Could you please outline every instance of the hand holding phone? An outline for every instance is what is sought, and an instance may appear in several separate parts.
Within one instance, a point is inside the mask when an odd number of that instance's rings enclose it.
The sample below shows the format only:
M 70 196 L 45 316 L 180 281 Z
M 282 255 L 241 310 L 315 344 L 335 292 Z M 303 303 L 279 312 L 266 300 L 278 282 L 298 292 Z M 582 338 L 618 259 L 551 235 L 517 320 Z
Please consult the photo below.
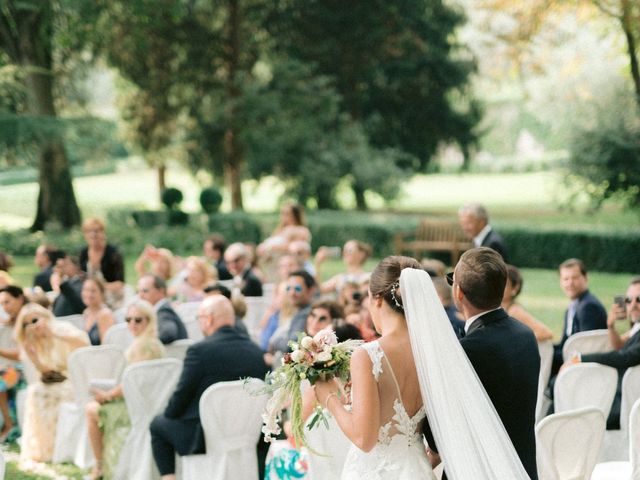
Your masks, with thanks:
M 618 311 L 617 312 L 617 320 L 625 320 L 627 316 L 626 313 L 626 306 L 625 299 L 624 295 L 616 295 L 614 298 L 614 303 L 615 307 Z

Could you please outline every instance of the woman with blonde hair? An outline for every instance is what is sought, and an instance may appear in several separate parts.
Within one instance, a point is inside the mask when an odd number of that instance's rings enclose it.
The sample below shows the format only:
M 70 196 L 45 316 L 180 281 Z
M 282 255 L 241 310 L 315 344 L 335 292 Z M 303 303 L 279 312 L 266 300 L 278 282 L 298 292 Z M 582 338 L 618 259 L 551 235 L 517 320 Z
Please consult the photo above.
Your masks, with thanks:
M 112 478 L 113 472 L 118 462 L 119 454 L 130 428 L 130 422 L 123 396 L 122 384 L 118 384 L 108 391 L 93 389 L 94 400 L 87 404 L 85 411 L 90 442 L 96 461 L 90 477 L 94 479 L 101 478 Z M 165 357 L 164 347 L 157 337 L 157 318 L 153 307 L 150 303 L 143 300 L 137 300 L 129 304 L 125 318 L 129 330 L 135 339 L 132 344 L 124 354 L 128 364 Z
M 341 291 L 344 286 L 349 283 L 364 284 L 369 280 L 370 273 L 366 272 L 364 268 L 365 261 L 372 255 L 372 248 L 368 243 L 353 239 L 346 242 L 341 255 L 347 271 L 336 275 L 324 282 L 320 282 L 320 269 L 322 264 L 330 255 L 330 247 L 320 247 L 315 257 L 316 276 L 319 284 L 321 293 L 334 293 L 339 300 Z
M 199 257 L 193 256 L 187 258 L 185 268 L 181 274 L 182 278 L 178 282 L 171 285 L 168 291 L 168 295 L 181 302 L 201 301 L 205 296 L 204 289 L 211 283 L 217 280 L 217 273 L 214 268 L 205 260 Z
M 15 325 L 15 338 L 21 350 L 32 363 L 40 375 L 39 380 L 28 385 L 25 406 L 24 422 L 21 447 L 21 460 L 31 460 L 43 462 L 52 460 L 59 406 L 64 401 L 73 401 L 73 388 L 67 377 L 67 360 L 72 351 L 78 348 L 89 345 L 88 335 L 68 322 L 55 320 L 52 312 L 36 304 L 27 304 L 21 310 Z

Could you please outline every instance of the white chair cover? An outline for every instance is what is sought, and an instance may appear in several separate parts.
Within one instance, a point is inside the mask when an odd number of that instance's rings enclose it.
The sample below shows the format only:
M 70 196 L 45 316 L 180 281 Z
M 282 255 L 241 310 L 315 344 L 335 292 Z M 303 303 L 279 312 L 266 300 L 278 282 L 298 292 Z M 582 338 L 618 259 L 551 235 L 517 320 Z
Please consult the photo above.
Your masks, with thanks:
M 122 350 L 112 345 L 103 345 L 85 347 L 77 349 L 70 354 L 68 360 L 68 368 L 69 378 L 73 386 L 75 400 L 72 404 L 67 402 L 60 404 L 53 458 L 54 463 L 72 461 L 81 468 L 88 468 L 93 463 L 93 457 L 88 440 L 84 410 L 85 406 L 92 397 L 90 390 L 90 380 L 95 379 L 106 379 L 118 382 L 126 363 Z
M 71 315 L 56 317 L 56 320 L 62 321 L 66 321 L 70 323 L 81 330 L 85 330 L 85 322 L 83 314 L 74 314 Z
M 578 352 L 582 354 L 602 352 L 606 352 L 614 349 L 610 341 L 607 329 L 601 329 L 597 330 L 579 332 L 570 336 L 566 341 L 563 347 L 563 360 L 565 361 L 569 360 L 573 352 Z
M 198 480 L 206 478 L 212 480 L 255 480 L 258 476 L 258 469 L 256 448 L 262 426 L 261 416 L 266 405 L 267 395 L 256 396 L 248 392 L 255 392 L 263 386 L 263 381 L 256 379 L 251 379 L 245 388 L 244 381 L 222 382 L 210 386 L 203 394 L 200 400 L 200 416 L 205 435 L 206 455 L 182 456 L 182 480 Z
M 125 322 L 126 313 L 127 309 L 126 307 L 122 307 L 113 311 L 113 315 L 116 323 L 121 324 Z
M 263 296 L 268 305 L 270 305 L 273 299 L 273 298 L 277 284 L 272 282 L 266 282 L 268 283 L 263 283 L 262 287 L 263 291 Z
M 118 465 L 116 469 L 115 478 L 119 480 L 148 480 L 159 477 L 152 454 L 149 426 L 154 416 L 162 412 L 175 388 L 182 369 L 182 362 L 174 357 L 155 360 L 138 362 L 127 367 L 123 374 L 122 381 L 124 398 L 131 423 L 131 429 L 122 448 Z
M 617 386 L 618 372 L 614 368 L 595 363 L 581 363 L 564 369 L 557 377 L 554 387 L 554 405 L 556 413 L 587 407 L 595 407 L 600 409 L 606 417 L 610 412 Z
M 5 472 L 6 464 L 4 456 L 1 450 L 0 451 L 0 480 L 3 480 L 5 475 Z
M 316 455 L 309 451 L 309 472 L 308 476 L 309 480 L 332 480 L 340 478 L 346 457 L 351 445 L 350 441 L 344 434 L 333 417 L 328 414 L 329 429 L 321 422 L 310 430 L 306 429 L 306 433 L 308 444 L 316 451 L 323 455 L 322 456 Z
M 123 352 L 133 343 L 133 336 L 130 332 L 126 324 L 127 323 L 117 323 L 113 325 L 106 331 L 105 336 L 102 342 L 103 345 L 115 345 L 119 347 Z
M 259 342 L 261 333 L 260 322 L 269 304 L 267 300 L 263 295 L 259 297 L 244 297 L 244 300 L 247 307 L 247 311 L 245 316 L 243 319 L 245 325 L 252 340 Z
M 186 302 L 177 304 L 173 306 L 174 311 L 175 311 L 184 323 L 192 321 L 197 319 L 198 309 L 200 305 L 201 301 L 195 301 L 191 302 Z
M 605 417 L 601 410 L 591 407 L 554 414 L 545 417 L 536 427 L 536 440 L 538 472 L 540 480 L 588 480 L 596 463 L 597 455 L 601 445 L 606 425 Z
M 180 339 L 165 345 L 166 356 L 168 357 L 175 358 L 180 360 L 184 360 L 186 352 L 189 347 L 195 343 L 194 340 L 188 338 L 186 339 Z
M 545 392 L 550 377 L 553 360 L 554 351 L 553 344 L 551 340 L 538 342 L 538 346 L 541 360 L 539 377 L 537 403 L 536 406 L 536 422 L 543 418 L 548 410 L 550 402 L 547 399 Z
M 629 434 L 629 452 L 631 453 L 629 461 L 623 461 L 599 463 L 595 468 L 590 480 L 636 480 L 640 479 L 640 399 L 634 403 L 630 416 L 628 428 Z
M 621 397 L 620 420 L 620 430 L 606 430 L 605 437 L 601 461 L 626 460 L 629 456 L 628 445 L 629 447 L 629 417 L 631 408 L 640 397 L 640 365 L 627 369 L 622 380 Z
M 183 321 L 187 332 L 188 338 L 193 341 L 197 342 L 204 339 L 204 335 L 201 330 L 200 324 L 197 318 L 195 318 L 189 321 Z

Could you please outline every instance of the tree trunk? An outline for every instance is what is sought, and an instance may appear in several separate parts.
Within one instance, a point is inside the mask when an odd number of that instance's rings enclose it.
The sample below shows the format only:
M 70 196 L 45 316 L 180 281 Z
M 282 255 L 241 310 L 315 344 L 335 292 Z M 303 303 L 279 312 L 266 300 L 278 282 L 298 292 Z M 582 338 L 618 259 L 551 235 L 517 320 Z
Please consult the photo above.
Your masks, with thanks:
M 365 189 L 355 181 L 352 186 L 354 192 L 356 203 L 357 210 L 364 211 L 368 210 L 368 207 L 366 203 L 365 193 Z
M 166 166 L 165 164 L 161 164 L 157 166 L 157 173 L 158 187 L 159 197 L 161 201 L 161 199 L 163 190 L 166 188 Z
M 225 132 L 224 143 L 224 172 L 225 182 L 231 194 L 231 205 L 233 210 L 243 210 L 243 201 L 241 189 L 241 179 L 242 181 L 241 168 L 242 165 L 239 146 L 236 143 L 234 130 L 230 128 Z
M 630 1 L 623 1 L 621 23 L 627 41 L 627 45 L 630 62 L 631 74 L 634 85 L 636 97 L 636 103 L 640 109 L 640 69 L 636 52 L 637 50 L 636 39 L 633 32 L 633 21 Z

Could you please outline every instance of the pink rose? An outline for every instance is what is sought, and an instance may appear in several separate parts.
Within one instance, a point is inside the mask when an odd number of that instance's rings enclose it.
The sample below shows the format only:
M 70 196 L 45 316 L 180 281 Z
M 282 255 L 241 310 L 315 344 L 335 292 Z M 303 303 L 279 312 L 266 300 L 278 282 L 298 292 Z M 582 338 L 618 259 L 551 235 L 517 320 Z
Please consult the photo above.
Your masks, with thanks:
M 319 345 L 330 345 L 332 346 L 337 344 L 337 338 L 335 333 L 330 326 L 318 332 L 313 338 L 313 341 Z

